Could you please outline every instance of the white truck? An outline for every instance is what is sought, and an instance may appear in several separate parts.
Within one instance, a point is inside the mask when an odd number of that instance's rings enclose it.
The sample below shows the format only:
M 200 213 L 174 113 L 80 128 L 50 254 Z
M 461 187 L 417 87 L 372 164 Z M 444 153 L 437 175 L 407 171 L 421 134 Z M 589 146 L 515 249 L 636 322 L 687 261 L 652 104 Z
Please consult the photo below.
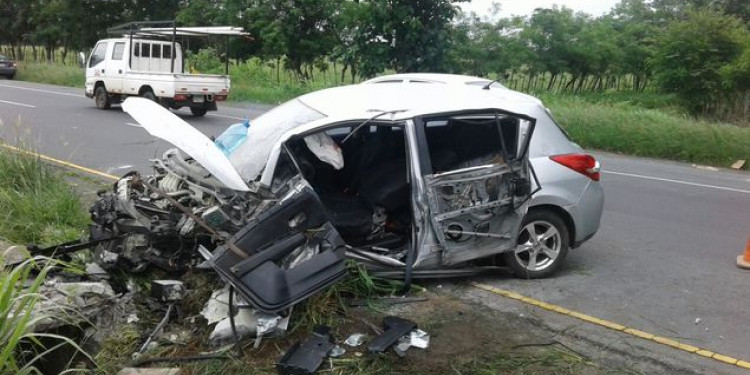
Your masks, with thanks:
M 121 38 L 105 39 L 98 41 L 87 62 L 86 69 L 85 96 L 94 99 L 97 107 L 101 109 L 107 109 L 114 103 L 119 103 L 128 96 L 141 96 L 158 102 L 166 107 L 174 109 L 189 107 L 194 116 L 204 116 L 208 110 L 217 110 L 216 102 L 227 100 L 230 87 L 230 75 L 200 74 L 192 74 L 184 73 L 184 60 L 181 44 L 175 41 L 176 36 L 239 35 L 246 35 L 240 28 L 228 27 L 191 27 L 187 28 L 167 27 L 137 27 L 127 24 L 128 29 L 119 26 L 116 30 L 129 30 L 129 34 Z

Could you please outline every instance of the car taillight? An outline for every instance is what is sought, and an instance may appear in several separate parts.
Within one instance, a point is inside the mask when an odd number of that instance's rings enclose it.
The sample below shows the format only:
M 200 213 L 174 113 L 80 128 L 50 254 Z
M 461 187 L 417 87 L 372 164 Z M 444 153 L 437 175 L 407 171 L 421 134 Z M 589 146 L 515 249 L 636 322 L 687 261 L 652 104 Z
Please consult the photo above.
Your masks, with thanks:
M 600 181 L 600 164 L 593 156 L 586 154 L 563 154 L 561 155 L 555 155 L 550 157 L 550 159 L 558 163 L 584 175 L 595 181 Z
M 184 94 L 175 94 L 173 98 L 176 101 L 184 101 L 188 99 L 188 96 Z

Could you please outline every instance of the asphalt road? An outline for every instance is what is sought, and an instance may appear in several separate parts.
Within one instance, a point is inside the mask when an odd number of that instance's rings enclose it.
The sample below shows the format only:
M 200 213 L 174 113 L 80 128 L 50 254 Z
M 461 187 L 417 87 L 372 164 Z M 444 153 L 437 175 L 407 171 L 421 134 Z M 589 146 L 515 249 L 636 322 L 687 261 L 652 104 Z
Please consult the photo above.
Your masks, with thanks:
M 750 173 L 700 168 L 687 164 L 595 153 L 605 169 L 602 178 L 606 196 L 605 210 L 600 231 L 594 238 L 569 254 L 566 265 L 556 277 L 544 280 L 519 280 L 503 275 L 484 278 L 482 282 L 614 322 L 749 361 L 750 357 L 750 272 L 735 267 L 735 257 L 742 252 L 750 234 Z M 44 154 L 117 175 L 134 168 L 148 170 L 148 160 L 169 147 L 156 141 L 119 109 L 104 111 L 95 108 L 93 100 L 83 97 L 83 90 L 13 81 L 1 80 L 0 87 L 0 136 L 7 141 L 18 137 Z M 178 111 L 182 117 L 206 134 L 217 135 L 228 125 L 267 110 L 267 106 L 245 105 L 241 108 L 220 104 L 220 110 L 201 118 L 193 118 L 187 110 Z

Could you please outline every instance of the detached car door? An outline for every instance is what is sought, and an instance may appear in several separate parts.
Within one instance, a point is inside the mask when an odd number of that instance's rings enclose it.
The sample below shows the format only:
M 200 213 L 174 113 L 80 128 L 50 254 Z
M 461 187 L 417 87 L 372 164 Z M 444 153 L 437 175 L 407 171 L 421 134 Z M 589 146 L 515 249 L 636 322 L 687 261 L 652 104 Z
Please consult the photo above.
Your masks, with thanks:
M 346 270 L 343 241 L 328 219 L 317 195 L 307 183 L 301 179 L 295 164 L 287 152 L 283 150 L 274 173 L 274 181 L 269 194 L 279 196 L 278 200 L 270 199 L 255 217 L 226 243 L 215 250 L 208 263 L 249 302 L 261 311 L 272 313 L 282 311 L 333 284 L 346 275 Z
M 418 135 L 422 139 L 420 143 L 421 166 L 427 191 L 432 228 L 442 248 L 442 263 L 448 266 L 514 249 L 522 220 L 527 210 L 531 192 L 532 174 L 527 154 L 529 140 L 533 133 L 535 120 L 531 117 L 494 110 L 485 110 L 425 116 L 416 122 Z

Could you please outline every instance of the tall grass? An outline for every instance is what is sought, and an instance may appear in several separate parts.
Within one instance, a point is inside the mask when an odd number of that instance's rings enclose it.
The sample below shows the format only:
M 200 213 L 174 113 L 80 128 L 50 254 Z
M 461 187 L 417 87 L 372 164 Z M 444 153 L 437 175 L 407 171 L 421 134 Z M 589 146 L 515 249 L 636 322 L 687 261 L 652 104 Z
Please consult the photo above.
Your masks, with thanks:
M 34 260 L 28 260 L 7 273 L 0 273 L 0 374 L 37 374 L 41 372 L 34 365 L 48 355 L 68 344 L 84 355 L 88 356 L 77 344 L 70 339 L 59 335 L 34 332 L 34 326 L 39 323 L 50 319 L 64 312 L 62 307 L 52 307 L 53 311 L 40 311 L 37 304 L 43 297 L 39 292 L 52 266 L 48 263 L 32 280 L 31 276 L 37 265 Z M 41 339 L 54 340 L 57 344 L 47 347 L 42 344 Z M 21 350 L 22 345 L 32 348 L 35 352 L 29 353 Z M 27 280 L 31 280 L 30 285 L 26 286 Z
M 547 103 L 558 121 L 570 134 L 573 139 L 584 147 L 633 155 L 667 159 L 721 166 L 727 166 L 739 159 L 750 160 L 750 128 L 708 122 L 681 115 L 667 113 L 659 110 L 641 108 L 627 104 L 591 103 L 580 98 L 566 97 L 551 100 Z
M 23 81 L 27 81 L 50 84 L 73 87 L 83 88 L 85 84 L 85 70 L 75 65 L 67 65 L 53 64 L 41 62 L 31 62 L 24 61 L 19 64 L 15 79 Z
M 89 221 L 81 200 L 61 174 L 52 167 L 44 163 L 35 156 L 2 148 L 0 152 L 0 236 L 12 242 L 23 244 L 32 243 L 47 245 L 80 238 Z

